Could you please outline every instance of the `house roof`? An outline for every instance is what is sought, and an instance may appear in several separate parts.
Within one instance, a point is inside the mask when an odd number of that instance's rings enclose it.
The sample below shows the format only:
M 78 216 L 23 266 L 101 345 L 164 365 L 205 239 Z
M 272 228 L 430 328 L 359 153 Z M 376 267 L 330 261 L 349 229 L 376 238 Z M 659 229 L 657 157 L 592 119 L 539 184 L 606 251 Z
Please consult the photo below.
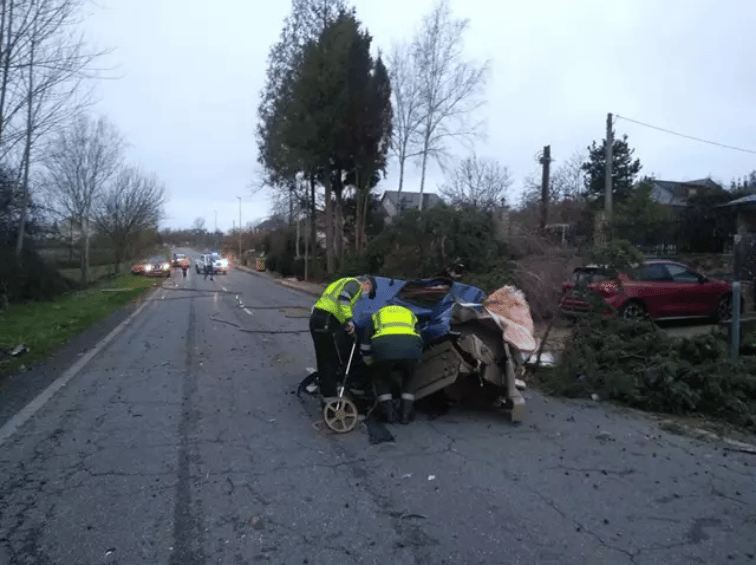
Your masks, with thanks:
M 725 192 L 724 188 L 709 178 L 682 182 L 678 181 L 673 181 L 653 180 L 652 185 L 669 193 L 671 197 L 668 204 L 682 206 L 688 205 L 688 191 L 692 188 L 708 188 L 718 190 L 721 192 Z
M 264 230 L 268 230 L 277 228 L 285 226 L 286 222 L 282 218 L 278 217 L 273 217 L 265 220 L 258 224 L 255 229 L 259 231 Z
M 752 205 L 756 204 L 756 194 L 748 195 L 717 206 L 718 207 L 723 207 L 739 205 Z
M 386 199 L 393 203 L 398 208 L 417 208 L 420 201 L 420 192 L 401 191 L 401 193 L 397 191 L 387 191 L 382 194 L 381 202 Z M 427 209 L 444 202 L 436 193 L 423 193 L 423 209 Z
M 719 189 L 724 190 L 722 187 L 709 178 L 683 182 L 675 181 L 670 181 L 654 180 L 653 184 L 663 189 L 668 191 L 678 198 L 687 198 L 687 190 L 692 187 L 698 187 Z

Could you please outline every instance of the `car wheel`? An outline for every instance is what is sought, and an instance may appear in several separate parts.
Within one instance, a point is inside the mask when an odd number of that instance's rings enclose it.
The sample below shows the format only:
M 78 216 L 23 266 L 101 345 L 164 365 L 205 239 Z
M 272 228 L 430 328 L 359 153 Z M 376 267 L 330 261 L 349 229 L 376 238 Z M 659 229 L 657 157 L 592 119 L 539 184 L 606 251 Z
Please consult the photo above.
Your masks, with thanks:
M 647 316 L 647 312 L 643 303 L 637 300 L 631 300 L 624 304 L 619 311 L 620 318 L 630 321 L 639 321 L 645 319 Z
M 732 294 L 728 294 L 723 296 L 718 300 L 714 316 L 715 320 L 720 323 L 726 321 L 731 320 L 732 316 Z M 740 312 L 743 313 L 745 308 L 744 300 L 741 298 Z

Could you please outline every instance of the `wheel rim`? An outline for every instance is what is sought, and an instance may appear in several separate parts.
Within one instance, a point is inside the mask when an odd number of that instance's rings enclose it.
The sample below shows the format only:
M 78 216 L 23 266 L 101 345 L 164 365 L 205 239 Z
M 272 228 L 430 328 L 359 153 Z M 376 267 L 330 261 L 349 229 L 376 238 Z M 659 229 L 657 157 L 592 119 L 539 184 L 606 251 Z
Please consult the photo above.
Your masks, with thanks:
M 726 320 L 731 318 L 732 312 L 732 303 L 731 298 L 727 297 L 721 299 L 718 305 L 718 316 L 720 320 Z
M 623 318 L 627 320 L 641 320 L 645 315 L 645 309 L 640 305 L 636 303 L 630 303 L 624 308 L 623 313 Z
M 338 433 L 346 433 L 352 430 L 355 426 L 358 420 L 358 412 L 353 402 L 346 398 L 337 398 L 327 402 L 323 410 L 324 421 L 329 428 Z

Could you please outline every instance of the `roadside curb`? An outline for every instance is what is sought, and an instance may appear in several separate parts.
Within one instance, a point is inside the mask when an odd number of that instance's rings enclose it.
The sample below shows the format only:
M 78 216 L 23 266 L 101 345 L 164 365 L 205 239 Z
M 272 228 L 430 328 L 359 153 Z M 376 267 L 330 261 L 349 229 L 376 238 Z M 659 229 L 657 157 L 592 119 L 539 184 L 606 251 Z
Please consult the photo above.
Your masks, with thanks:
M 314 296 L 319 297 L 325 288 L 325 285 L 317 285 L 323 287 L 318 289 L 310 288 L 309 285 L 314 285 L 318 283 L 300 283 L 290 280 L 281 278 L 277 278 L 269 274 L 257 271 L 248 267 L 237 265 L 236 268 L 242 271 L 261 277 L 267 278 L 280 285 Z
M 279 284 L 283 286 L 304 292 L 313 296 L 319 297 L 322 293 L 325 287 L 321 290 L 317 291 L 313 289 L 304 287 L 292 281 L 290 281 L 283 279 L 275 281 Z
M 673 434 L 685 436 L 702 441 L 711 441 L 725 443 L 724 448 L 727 449 L 756 455 L 756 445 L 732 439 L 716 433 L 689 425 L 679 423 L 672 420 L 661 420 L 657 425 L 663 430 Z

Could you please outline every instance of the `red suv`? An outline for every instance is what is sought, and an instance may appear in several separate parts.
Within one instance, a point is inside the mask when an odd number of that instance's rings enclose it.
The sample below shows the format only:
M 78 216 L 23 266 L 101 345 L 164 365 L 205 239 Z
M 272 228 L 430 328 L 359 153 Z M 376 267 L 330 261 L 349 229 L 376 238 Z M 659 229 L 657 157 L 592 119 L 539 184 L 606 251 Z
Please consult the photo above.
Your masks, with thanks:
M 712 317 L 719 321 L 731 318 L 731 287 L 728 282 L 709 278 L 694 271 L 682 263 L 665 260 L 651 260 L 627 273 L 621 273 L 612 279 L 601 267 L 592 266 L 575 268 L 570 280 L 562 283 L 562 293 L 561 310 L 568 314 L 582 314 L 589 310 L 588 302 L 584 298 L 586 290 L 595 292 L 625 319 L 640 319 L 647 316 L 652 319 L 695 317 Z

